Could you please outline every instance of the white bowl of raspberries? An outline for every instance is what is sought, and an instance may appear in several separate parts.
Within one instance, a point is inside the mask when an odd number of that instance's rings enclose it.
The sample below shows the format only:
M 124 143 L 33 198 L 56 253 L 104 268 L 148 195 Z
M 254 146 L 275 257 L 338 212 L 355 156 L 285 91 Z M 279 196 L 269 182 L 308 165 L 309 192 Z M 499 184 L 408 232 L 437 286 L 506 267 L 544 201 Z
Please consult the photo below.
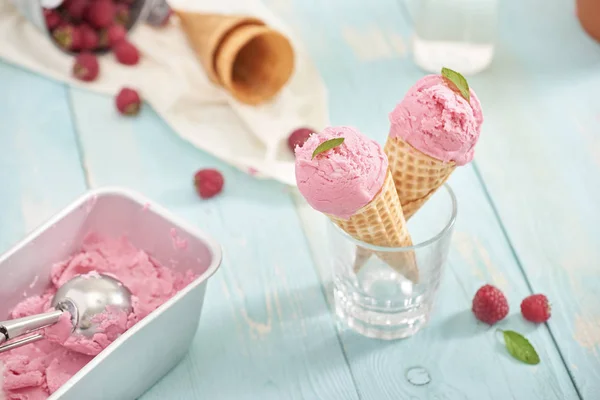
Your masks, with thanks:
M 24 16 L 53 42 L 59 50 L 74 56 L 72 74 L 76 79 L 87 82 L 96 80 L 100 71 L 98 56 L 113 56 L 118 63 L 129 66 L 138 64 L 140 56 L 137 48 L 126 37 L 139 22 L 147 22 L 154 26 L 167 25 L 172 11 L 165 0 L 13 0 L 14 4 Z M 138 113 L 141 105 L 140 95 L 133 89 L 125 87 L 117 95 L 115 100 L 117 108 L 123 115 L 134 115 Z
M 123 42 L 128 43 L 126 37 L 128 32 L 132 30 L 138 22 L 145 21 L 153 25 L 161 25 L 167 22 L 171 12 L 166 0 L 13 0 L 16 6 L 27 19 L 43 32 L 47 34 L 60 49 L 67 53 L 76 54 L 83 52 L 102 53 L 114 52 L 119 62 L 129 65 L 135 64 L 135 58 L 132 51 L 120 51 Z

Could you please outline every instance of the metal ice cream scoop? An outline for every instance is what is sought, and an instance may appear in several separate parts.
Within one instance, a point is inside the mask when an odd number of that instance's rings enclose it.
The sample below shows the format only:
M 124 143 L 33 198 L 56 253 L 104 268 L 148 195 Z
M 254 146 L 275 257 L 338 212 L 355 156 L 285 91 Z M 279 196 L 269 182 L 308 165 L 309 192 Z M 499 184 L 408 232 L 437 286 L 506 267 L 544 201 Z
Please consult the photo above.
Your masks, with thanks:
M 94 317 L 106 310 L 108 306 L 123 310 L 128 314 L 132 312 L 131 293 L 119 280 L 103 274 L 76 275 L 60 287 L 54 296 L 51 304 L 54 310 L 41 314 L 0 322 L 0 353 L 34 342 L 43 338 L 42 334 L 38 333 L 23 338 L 4 345 L 2 343 L 19 337 L 36 330 L 55 324 L 65 311 L 70 313 L 74 332 L 90 337 L 96 332 L 96 326 L 93 321 Z

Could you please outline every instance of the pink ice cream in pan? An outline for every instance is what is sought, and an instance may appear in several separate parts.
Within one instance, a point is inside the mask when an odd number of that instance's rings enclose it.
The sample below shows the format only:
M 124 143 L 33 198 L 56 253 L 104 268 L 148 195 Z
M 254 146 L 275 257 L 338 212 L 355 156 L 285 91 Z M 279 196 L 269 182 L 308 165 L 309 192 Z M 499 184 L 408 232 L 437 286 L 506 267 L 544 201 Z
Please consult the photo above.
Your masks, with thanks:
M 455 88 L 453 84 L 440 75 L 427 75 L 419 80 L 411 87 L 402 100 L 389 115 L 391 126 L 389 136 L 394 137 L 399 137 L 419 151 L 443 162 L 453 162 L 459 166 L 467 164 L 473 159 L 475 146 L 479 138 L 483 121 L 483 115 L 480 102 L 474 91 L 470 88 L 470 101 L 466 100 Z
M 51 269 L 51 285 L 42 295 L 28 297 L 15 306 L 11 313 L 11 318 L 18 318 L 42 313 L 51 309 L 50 302 L 59 287 L 75 276 L 102 273 L 118 278 L 131 292 L 133 310 L 130 314 L 118 309 L 108 309 L 95 317 L 98 331 L 91 337 L 71 333 L 73 328 L 70 315 L 65 312 L 57 323 L 43 330 L 46 340 L 34 343 L 0 354 L 0 366 L 2 366 L 2 391 L 8 400 L 15 399 L 33 400 L 44 399 L 54 392 L 92 359 L 127 330 L 191 282 L 196 276 L 190 271 L 184 274 L 175 272 L 156 263 L 147 253 L 132 246 L 125 238 L 117 239 L 99 237 L 95 235 L 89 235 L 85 240 L 82 251 L 63 262 L 53 265 Z
M 64 312 L 56 324 L 33 333 L 41 333 L 46 338 L 0 353 L 0 400 L 84 399 L 91 400 L 138 398 L 181 360 L 188 350 L 198 326 L 207 281 L 218 268 L 221 261 L 221 247 L 208 235 L 179 219 L 160 206 L 141 195 L 122 188 L 100 188 L 87 192 L 6 252 L 0 255 L 0 271 L 11 280 L 0 280 L 0 319 L 11 319 L 38 314 L 51 309 L 51 301 L 58 288 L 75 276 L 96 276 L 102 274 L 115 278 L 131 292 L 131 312 L 109 306 L 93 317 L 93 335 L 84 335 L 72 330 L 70 315 Z M 181 246 L 173 245 L 173 228 L 177 229 L 176 235 Z M 169 333 L 167 341 L 164 333 L 175 324 L 179 328 Z

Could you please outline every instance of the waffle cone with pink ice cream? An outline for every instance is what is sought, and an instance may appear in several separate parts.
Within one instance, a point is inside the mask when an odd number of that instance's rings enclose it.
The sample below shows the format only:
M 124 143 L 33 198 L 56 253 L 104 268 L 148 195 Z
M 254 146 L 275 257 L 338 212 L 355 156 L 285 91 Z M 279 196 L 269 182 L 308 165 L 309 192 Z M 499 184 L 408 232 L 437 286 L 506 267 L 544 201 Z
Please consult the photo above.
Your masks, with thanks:
M 296 148 L 296 178 L 299 190 L 311 207 L 327 216 L 339 227 L 355 239 L 371 245 L 385 247 L 404 247 L 411 246 L 412 242 L 389 167 L 387 157 L 379 144 L 363 135 L 357 129 L 342 126 L 325 128 L 322 132 L 311 135 L 303 145 Z M 418 271 L 413 251 L 401 252 L 375 251 L 376 255 L 396 271 L 414 282 L 418 281 Z M 356 245 L 355 273 L 362 265 L 364 261 L 359 258 L 366 248 Z M 333 139 L 338 139 L 337 145 L 324 151 L 314 154 L 325 142 L 332 143 Z
M 388 158 L 395 185 L 407 220 L 409 220 L 450 176 L 457 166 L 465 165 L 473 159 L 475 146 L 479 138 L 483 121 L 483 115 L 480 102 L 473 90 L 469 88 L 464 79 L 463 94 L 452 81 L 441 75 L 427 75 L 419 80 L 411 87 L 402 100 L 389 115 L 390 129 L 384 150 Z
M 442 75 L 427 75 L 420 79 L 411 87 L 402 100 L 389 115 L 390 131 L 384 148 L 397 192 L 407 221 L 421 208 L 448 179 L 457 166 L 465 165 L 473 159 L 475 146 L 479 138 L 483 121 L 483 114 L 479 99 L 463 77 L 453 71 L 443 69 L 443 73 L 450 74 L 462 86 L 462 91 L 453 81 Z M 357 268 L 368 261 L 371 253 L 364 248 L 357 253 Z

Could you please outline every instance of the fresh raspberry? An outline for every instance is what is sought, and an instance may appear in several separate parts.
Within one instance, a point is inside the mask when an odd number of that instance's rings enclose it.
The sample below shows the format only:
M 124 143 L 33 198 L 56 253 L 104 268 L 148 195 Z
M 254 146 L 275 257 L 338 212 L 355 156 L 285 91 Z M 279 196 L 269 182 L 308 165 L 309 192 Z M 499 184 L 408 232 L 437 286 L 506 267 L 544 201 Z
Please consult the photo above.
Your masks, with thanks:
M 71 51 L 80 50 L 82 43 L 81 36 L 81 32 L 79 28 L 70 24 L 63 24 L 56 28 L 53 32 L 53 36 L 56 41 L 62 48 L 66 50 Z
M 542 294 L 535 294 L 525 298 L 521 304 L 521 312 L 524 318 L 532 322 L 537 323 L 541 323 L 545 322 L 550 318 L 551 314 L 551 307 L 546 296 Z
M 43 12 L 46 23 L 48 29 L 52 30 L 58 27 L 62 21 L 61 18 L 60 14 L 55 10 L 49 9 L 44 9 Z
M 102 49 L 108 48 L 109 46 L 108 34 L 107 29 L 102 29 L 98 31 L 98 37 L 99 39 L 97 48 Z
M 222 174 L 218 170 L 214 169 L 203 169 L 196 172 L 194 176 L 194 184 L 197 192 L 201 198 L 206 199 L 213 197 L 222 191 L 224 183 L 224 179 Z
M 129 6 L 126 4 L 117 4 L 115 7 L 115 22 L 118 24 L 125 26 L 130 22 L 130 13 Z
M 63 4 L 63 9 L 66 13 L 70 20 L 77 21 L 82 19 L 88 7 L 88 0 L 65 0 Z
M 124 115 L 137 115 L 141 107 L 141 100 L 139 95 L 137 91 L 131 88 L 123 87 L 120 91 L 116 97 L 115 102 L 116 102 L 116 106 L 120 113 Z
M 295 130 L 289 135 L 288 140 L 288 145 L 292 152 L 294 152 L 297 146 L 301 146 L 305 143 L 308 138 L 315 131 L 308 128 L 300 128 Z
M 99 41 L 99 35 L 89 24 L 83 24 L 79 27 L 81 35 L 81 49 L 85 51 L 86 50 L 94 50 L 98 47 Z
M 97 28 L 103 28 L 107 27 L 113 23 L 115 15 L 115 7 L 110 0 L 95 0 L 87 9 L 85 16 L 87 21 L 93 26 Z
M 122 40 L 112 47 L 116 58 L 121 64 L 128 65 L 136 65 L 139 61 L 139 53 L 136 47 L 125 39 L 126 40 Z
M 107 29 L 107 33 L 108 45 L 112 47 L 114 46 L 121 41 L 125 39 L 127 32 L 125 28 L 121 25 L 116 24 L 112 25 Z
M 488 324 L 492 325 L 501 320 L 508 314 L 509 308 L 507 301 L 503 293 L 497 288 L 489 284 L 481 287 L 475 294 L 472 305 L 472 310 L 477 319 Z
M 82 52 L 76 56 L 75 61 L 72 72 L 74 77 L 83 81 L 92 81 L 96 79 L 99 73 L 99 66 L 97 58 L 94 54 L 87 52 Z

